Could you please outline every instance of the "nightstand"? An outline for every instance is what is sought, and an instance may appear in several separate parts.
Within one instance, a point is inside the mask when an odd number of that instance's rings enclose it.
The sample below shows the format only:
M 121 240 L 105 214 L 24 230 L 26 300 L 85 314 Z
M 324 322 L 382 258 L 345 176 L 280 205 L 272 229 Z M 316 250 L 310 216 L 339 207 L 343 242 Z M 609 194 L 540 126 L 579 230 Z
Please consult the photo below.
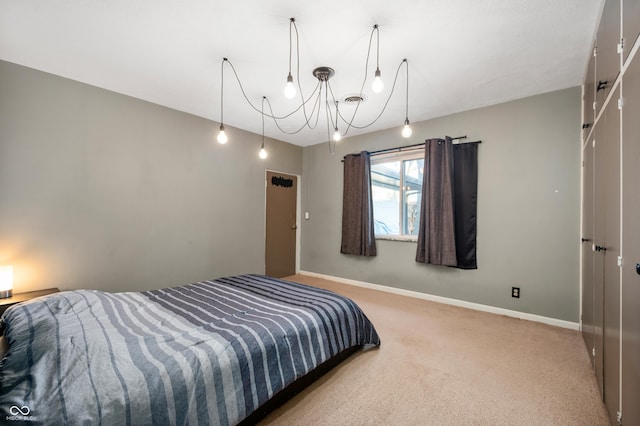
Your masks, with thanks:
M 58 292 L 60 291 L 56 288 L 47 289 L 41 290 L 14 294 L 13 296 L 8 298 L 0 299 L 0 317 L 7 308 L 15 304 L 33 299 L 42 296 Z

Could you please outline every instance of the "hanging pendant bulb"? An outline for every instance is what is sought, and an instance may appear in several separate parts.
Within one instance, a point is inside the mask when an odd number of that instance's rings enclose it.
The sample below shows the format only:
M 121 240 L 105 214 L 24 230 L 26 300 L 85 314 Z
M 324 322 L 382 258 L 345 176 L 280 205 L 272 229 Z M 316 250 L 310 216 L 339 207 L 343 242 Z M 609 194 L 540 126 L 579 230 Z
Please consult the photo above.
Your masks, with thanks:
M 259 158 L 262 159 L 266 159 L 268 155 L 267 152 L 264 147 L 262 147 L 259 152 Z
M 295 87 L 293 83 L 293 78 L 291 73 L 289 73 L 287 78 L 287 82 L 284 89 L 284 94 L 287 99 L 292 99 L 296 96 L 296 91 Z
M 333 136 L 333 140 L 337 142 L 341 140 L 341 135 L 337 127 L 336 126 Z
M 266 100 L 266 96 L 263 96 L 262 101 L 261 113 L 262 129 L 262 135 L 261 148 L 259 152 L 259 158 L 263 160 L 267 158 L 267 152 L 265 149 L 265 142 L 264 111 L 264 104 Z M 288 75 L 291 76 L 291 74 Z
M 296 46 L 298 42 L 297 35 L 297 29 L 295 25 L 295 18 L 290 18 L 289 35 L 289 70 L 287 78 L 287 82 L 284 89 L 284 94 L 287 99 L 293 99 L 296 95 L 296 91 L 295 87 L 293 83 L 293 78 L 291 73 L 292 65 L 293 39 L 292 40 L 293 31 L 295 28 L 296 40 Z M 298 65 L 299 63 L 299 56 L 298 58 Z
M 381 78 L 381 74 L 379 66 L 380 51 L 379 34 L 379 28 L 377 24 L 372 28 L 376 35 L 376 69 L 372 86 L 373 93 L 380 93 L 384 88 L 384 84 Z
M 404 138 L 408 138 L 412 135 L 412 131 L 408 118 L 405 121 L 404 126 L 401 133 Z
M 375 75 L 374 80 L 372 86 L 372 90 L 376 93 L 381 93 L 384 88 L 384 83 L 381 78 L 381 73 L 379 68 L 377 68 L 375 72 Z
M 406 112 L 404 125 L 403 129 L 401 133 L 404 138 L 408 138 L 412 135 L 412 131 L 408 117 L 408 109 L 409 87 L 409 75 L 408 62 L 406 58 L 401 62 L 405 65 L 406 71 L 406 89 L 405 108 L 405 112 Z
M 224 125 L 221 124 L 220 126 L 220 130 L 217 136 L 217 141 L 221 144 L 225 144 L 228 142 L 228 138 L 226 134 L 224 129 Z
M 336 142 L 340 141 L 342 136 L 341 135 L 337 127 L 339 114 L 339 103 L 337 100 L 335 103 L 336 114 L 335 115 L 335 122 L 336 124 L 334 128 L 333 140 Z
M 220 112 L 221 110 L 219 132 L 217 136 L 217 141 L 221 144 L 225 144 L 228 142 L 228 138 L 224 130 L 224 124 L 223 126 L 224 118 L 224 66 L 227 61 L 228 63 L 228 58 L 223 58 L 221 65 L 221 81 Z

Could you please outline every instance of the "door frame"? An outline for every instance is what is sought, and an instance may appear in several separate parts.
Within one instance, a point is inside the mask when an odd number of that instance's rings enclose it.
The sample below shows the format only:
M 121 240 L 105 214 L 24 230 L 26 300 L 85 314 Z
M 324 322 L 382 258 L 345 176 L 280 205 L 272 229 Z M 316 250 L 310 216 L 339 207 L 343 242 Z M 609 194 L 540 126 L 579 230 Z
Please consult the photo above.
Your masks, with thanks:
M 295 274 L 300 274 L 300 250 L 301 230 L 302 226 L 301 219 L 302 218 L 301 211 L 301 202 L 302 176 L 299 174 L 274 169 L 266 168 L 264 172 L 264 196 L 263 219 L 263 274 L 266 273 L 266 255 L 265 251 L 266 243 L 267 216 L 266 212 L 267 200 L 267 173 L 280 173 L 297 177 L 296 205 L 296 235 L 295 258 Z

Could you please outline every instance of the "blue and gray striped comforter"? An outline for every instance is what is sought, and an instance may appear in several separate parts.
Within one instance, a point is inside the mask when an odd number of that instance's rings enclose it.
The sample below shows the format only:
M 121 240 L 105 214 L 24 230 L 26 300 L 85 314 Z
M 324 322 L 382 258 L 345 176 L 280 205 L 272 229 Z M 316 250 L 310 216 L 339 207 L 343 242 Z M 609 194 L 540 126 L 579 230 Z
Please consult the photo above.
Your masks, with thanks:
M 0 423 L 28 421 L 32 424 L 156 424 L 236 424 L 289 384 L 340 352 L 354 346 L 379 345 L 380 341 L 372 324 L 353 301 L 326 290 L 256 275 L 243 275 L 166 289 L 137 293 L 109 293 L 85 290 L 64 292 L 14 306 L 7 310 L 0 321 L 10 348 L 0 363 Z

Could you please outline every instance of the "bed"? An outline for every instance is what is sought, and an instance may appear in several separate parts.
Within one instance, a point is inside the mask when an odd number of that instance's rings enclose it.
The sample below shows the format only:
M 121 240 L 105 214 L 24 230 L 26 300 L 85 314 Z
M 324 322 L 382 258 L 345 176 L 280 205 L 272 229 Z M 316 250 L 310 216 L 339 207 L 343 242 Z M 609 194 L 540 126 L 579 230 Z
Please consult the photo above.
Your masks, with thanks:
M 258 275 L 241 275 L 196 283 L 184 286 L 143 292 L 111 293 L 88 290 L 62 292 L 13 306 L 6 311 L 0 322 L 9 349 L 0 361 L 0 421 L 28 421 L 32 424 L 223 424 L 253 423 L 265 414 L 271 404 L 357 349 L 379 346 L 380 340 L 374 327 L 354 301 L 326 290 Z

